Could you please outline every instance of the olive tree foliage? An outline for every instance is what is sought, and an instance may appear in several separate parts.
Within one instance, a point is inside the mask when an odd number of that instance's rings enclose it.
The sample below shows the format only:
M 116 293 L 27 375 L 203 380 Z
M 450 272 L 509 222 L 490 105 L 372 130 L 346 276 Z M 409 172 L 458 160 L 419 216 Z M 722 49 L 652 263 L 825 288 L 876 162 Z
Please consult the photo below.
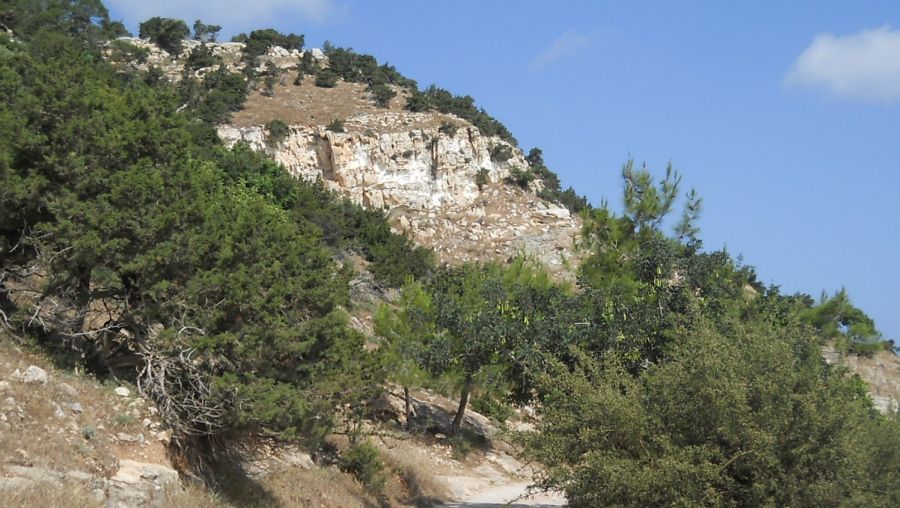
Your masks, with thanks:
M 153 17 L 139 24 L 139 37 L 148 39 L 157 45 L 162 49 L 176 56 L 181 53 L 183 45 L 183 40 L 188 37 L 190 31 L 187 25 L 183 20 L 170 18 L 157 17 Z
M 425 290 L 421 283 L 408 278 L 402 289 L 401 298 L 395 307 L 385 304 L 379 307 L 374 319 L 376 334 L 384 340 L 383 349 L 387 379 L 402 386 L 404 394 L 406 428 L 410 430 L 411 410 L 410 388 L 422 386 L 429 377 L 427 371 L 423 367 L 423 345 L 432 343 L 438 331 L 435 321 L 435 309 L 431 297 Z
M 531 456 L 547 465 L 539 487 L 564 490 L 571 506 L 894 506 L 900 498 L 897 449 L 887 451 L 873 441 L 896 442 L 898 427 L 875 414 L 863 389 L 843 371 L 825 366 L 815 341 L 801 329 L 776 326 L 762 321 L 733 325 L 730 334 L 721 333 L 711 322 L 682 332 L 668 361 L 653 366 L 634 377 L 614 355 L 601 361 L 582 355 L 574 369 L 557 364 L 544 377 L 539 431 L 523 437 Z

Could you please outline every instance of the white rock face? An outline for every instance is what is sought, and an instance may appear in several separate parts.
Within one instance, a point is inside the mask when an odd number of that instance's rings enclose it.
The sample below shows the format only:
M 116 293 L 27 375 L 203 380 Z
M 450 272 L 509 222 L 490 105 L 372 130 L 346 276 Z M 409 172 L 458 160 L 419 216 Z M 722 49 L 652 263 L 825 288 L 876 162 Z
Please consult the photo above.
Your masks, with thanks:
M 535 257 L 553 270 L 564 272 L 565 260 L 574 257 L 572 244 L 581 224 L 564 208 L 500 183 L 508 176 L 510 167 L 527 168 L 522 152 L 499 138 L 482 136 L 478 129 L 463 121 L 455 136 L 442 133 L 435 127 L 416 128 L 410 126 L 435 124 L 429 113 L 386 112 L 381 114 L 355 116 L 345 121 L 348 133 L 334 133 L 321 126 L 291 126 L 288 136 L 276 144 L 269 143 L 263 126 L 240 127 L 221 126 L 218 133 L 228 147 L 240 141 L 267 153 L 295 176 L 309 180 L 322 179 L 328 188 L 344 195 L 364 207 L 389 210 L 396 231 L 409 233 L 416 242 L 434 248 L 442 261 L 449 262 L 508 258 L 521 253 Z M 491 161 L 490 149 L 497 145 L 511 146 L 513 155 L 507 162 Z M 479 190 L 475 178 L 480 172 L 493 184 Z
M 509 165 L 528 166 L 519 152 L 509 161 L 499 164 L 491 161 L 489 150 L 492 144 L 507 144 L 498 138 L 483 138 L 475 127 L 462 128 L 454 138 L 433 129 L 418 129 L 367 135 L 359 132 L 335 133 L 320 127 L 292 126 L 289 136 L 277 146 L 269 146 L 266 140 L 267 134 L 262 126 L 240 128 L 224 126 L 218 132 L 228 146 L 243 140 L 255 149 L 267 152 L 296 176 L 308 179 L 322 178 L 330 188 L 341 192 L 363 206 L 389 209 L 398 206 L 419 210 L 436 210 L 449 204 L 464 205 L 474 202 L 480 193 L 474 179 L 477 173 L 483 169 L 494 182 L 507 177 Z M 378 123 L 378 119 L 386 115 L 359 116 L 347 121 L 348 125 L 365 126 Z

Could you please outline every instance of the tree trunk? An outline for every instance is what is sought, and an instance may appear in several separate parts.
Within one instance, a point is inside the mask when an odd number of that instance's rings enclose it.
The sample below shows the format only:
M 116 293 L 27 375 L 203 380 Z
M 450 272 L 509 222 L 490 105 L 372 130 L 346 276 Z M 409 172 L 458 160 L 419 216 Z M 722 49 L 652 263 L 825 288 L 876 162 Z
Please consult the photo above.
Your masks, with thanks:
M 464 417 L 471 388 L 471 381 L 467 379 L 463 386 L 460 400 L 457 412 L 452 423 L 451 430 L 451 435 L 456 435 L 459 430 Z
M 404 393 L 405 407 L 405 425 L 407 432 L 411 427 L 411 404 L 409 388 L 405 386 L 403 388 Z

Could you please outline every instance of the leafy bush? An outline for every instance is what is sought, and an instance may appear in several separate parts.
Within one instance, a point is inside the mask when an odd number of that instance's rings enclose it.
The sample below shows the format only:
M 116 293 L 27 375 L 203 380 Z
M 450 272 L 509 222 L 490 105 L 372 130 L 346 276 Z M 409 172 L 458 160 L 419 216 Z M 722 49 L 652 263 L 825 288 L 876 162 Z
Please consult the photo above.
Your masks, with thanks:
M 530 183 L 534 181 L 535 177 L 534 173 L 529 169 L 523 169 L 516 165 L 509 167 L 509 175 L 507 178 L 507 182 L 525 189 L 527 189 Z
M 316 75 L 315 86 L 323 88 L 332 88 L 336 86 L 338 79 L 338 75 L 330 69 L 325 68 L 319 71 Z
M 117 40 L 110 41 L 109 46 L 113 52 L 111 56 L 113 61 L 118 61 L 144 63 L 149 55 L 149 49 L 134 44 L 125 40 Z
M 221 25 L 208 25 L 197 19 L 193 25 L 193 39 L 204 43 L 211 42 L 215 42 L 219 32 L 221 31 Z
M 489 171 L 485 168 L 480 168 L 476 174 L 475 182 L 480 192 L 484 186 L 490 183 Z
M 371 86 L 392 84 L 400 87 L 415 88 L 416 82 L 404 77 L 392 66 L 385 64 L 380 66 L 373 55 L 357 53 L 350 48 L 344 48 L 336 47 L 327 42 L 323 46 L 324 53 L 329 58 L 329 68 L 341 78 L 348 82 L 366 83 Z
M 338 133 L 344 133 L 345 131 L 344 125 L 344 121 L 340 119 L 334 119 L 326 125 L 326 130 Z
M 288 50 L 302 50 L 305 41 L 304 35 L 299 35 L 292 33 L 288 34 L 284 34 L 273 29 L 263 29 L 252 31 L 249 36 L 243 33 L 233 37 L 232 42 L 243 42 L 245 45 L 243 52 L 243 57 L 246 62 L 254 62 L 256 58 L 265 54 L 270 47 L 278 46 Z
M 490 157 L 492 161 L 497 162 L 505 162 L 512 158 L 513 154 L 511 147 L 507 145 L 503 144 L 492 144 L 489 150 Z
M 213 54 L 212 50 L 204 44 L 201 44 L 194 47 L 191 51 L 186 60 L 185 65 L 186 68 L 192 70 L 198 70 L 204 68 L 212 67 L 223 63 L 221 58 Z
M 369 90 L 372 94 L 376 105 L 382 108 L 388 108 L 391 100 L 398 94 L 387 85 L 381 83 L 369 86 Z
M 268 133 L 268 139 L 270 144 L 277 145 L 279 144 L 289 135 L 290 131 L 289 126 L 284 122 L 278 119 L 275 119 L 266 124 L 265 128 Z
M 369 441 L 354 444 L 342 454 L 340 461 L 341 470 L 351 474 L 371 491 L 380 492 L 384 487 L 387 477 L 385 466 L 378 448 Z
M 452 122 L 443 122 L 439 128 L 438 131 L 447 135 L 454 138 L 458 130 L 458 126 Z
M 162 49 L 175 56 L 179 55 L 182 50 L 182 41 L 189 35 L 190 31 L 184 21 L 171 18 L 154 17 L 145 21 L 139 25 L 139 35 L 141 38 L 148 39 Z
M 454 96 L 448 91 L 432 85 L 423 91 L 415 91 L 407 98 L 406 109 L 415 112 L 422 112 L 430 110 L 436 110 L 443 113 L 452 114 L 469 121 L 485 136 L 497 136 L 514 145 L 518 144 L 515 139 L 504 125 L 489 115 L 482 109 L 476 108 L 474 99 L 469 96 Z

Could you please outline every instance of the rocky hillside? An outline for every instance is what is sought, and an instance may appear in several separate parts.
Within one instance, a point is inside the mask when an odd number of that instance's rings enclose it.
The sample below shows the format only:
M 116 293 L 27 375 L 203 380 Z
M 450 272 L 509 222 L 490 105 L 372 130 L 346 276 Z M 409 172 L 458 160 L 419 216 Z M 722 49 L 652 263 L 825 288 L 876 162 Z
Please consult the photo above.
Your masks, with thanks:
M 235 114 L 231 123 L 219 127 L 219 134 L 228 146 L 241 141 L 265 152 L 299 178 L 324 180 L 327 187 L 366 207 L 386 210 L 396 231 L 406 233 L 417 243 L 434 249 L 440 262 L 455 263 L 477 260 L 504 260 L 522 254 L 538 260 L 559 276 L 571 278 L 570 266 L 578 266 L 574 242 L 581 229 L 580 219 L 561 206 L 536 196 L 543 183 L 538 178 L 525 189 L 506 183 L 512 169 L 529 169 L 521 150 L 496 136 L 484 136 L 474 125 L 457 116 L 435 112 L 413 113 L 402 109 L 408 91 L 395 86 L 398 95 L 384 108 L 375 107 L 363 85 L 341 81 L 333 88 L 317 88 L 310 79 L 291 84 L 304 53 L 275 46 L 255 60 L 259 71 L 271 62 L 284 73 L 272 93 L 252 92 L 243 110 Z M 157 66 L 170 80 L 181 80 L 187 60 L 200 41 L 185 41 L 181 54 L 172 55 L 143 39 L 121 38 L 116 43 L 132 45 L 148 52 L 144 58 L 124 65 L 141 71 Z M 244 43 L 206 43 L 206 47 L 232 71 L 242 70 L 246 65 L 241 59 Z M 289 133 L 279 140 L 267 130 L 267 123 L 277 120 L 289 125 Z M 316 62 L 327 67 L 328 59 L 320 49 L 309 49 Z M 341 119 L 345 133 L 326 130 L 326 123 Z M 202 68 L 192 71 L 195 76 L 203 76 L 210 68 Z M 115 45 L 109 46 L 108 54 L 115 60 Z
M 538 198 L 534 194 L 505 183 L 511 167 L 528 167 L 521 152 L 498 138 L 485 138 L 476 128 L 457 118 L 453 120 L 461 126 L 454 136 L 440 131 L 440 120 L 435 113 L 411 113 L 391 111 L 379 114 L 365 114 L 346 119 L 344 133 L 331 132 L 320 126 L 292 125 L 286 139 L 272 143 L 264 126 L 223 126 L 218 132 L 228 145 L 243 141 L 268 153 L 296 176 L 309 179 L 321 178 L 328 186 L 364 206 L 388 210 L 396 229 L 408 233 L 416 242 L 433 248 L 441 261 L 450 263 L 489 259 L 503 260 L 522 253 L 537 259 L 557 273 L 564 273 L 575 256 L 573 242 L 580 229 L 580 221 L 565 208 Z M 491 149 L 497 146 L 509 146 L 514 156 L 502 162 L 491 159 Z M 486 178 L 480 187 L 475 181 Z

